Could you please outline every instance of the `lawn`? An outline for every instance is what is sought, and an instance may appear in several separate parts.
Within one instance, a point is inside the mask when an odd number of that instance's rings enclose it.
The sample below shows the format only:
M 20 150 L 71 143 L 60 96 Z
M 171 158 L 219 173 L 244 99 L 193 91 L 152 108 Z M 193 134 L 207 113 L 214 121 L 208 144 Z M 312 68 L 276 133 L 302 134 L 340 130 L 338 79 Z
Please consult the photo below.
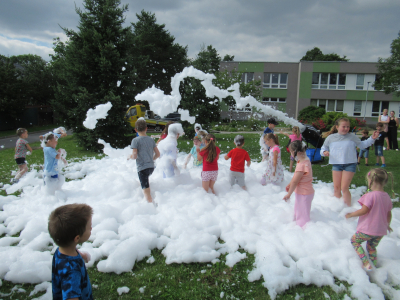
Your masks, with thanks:
M 154 249 L 151 254 L 155 259 L 155 263 L 146 263 L 147 258 L 135 264 L 131 272 L 118 275 L 114 273 L 101 273 L 94 267 L 88 269 L 93 289 L 94 299 L 220 299 L 223 292 L 224 299 L 269 299 L 268 291 L 262 284 L 262 280 L 249 283 L 247 276 L 254 263 L 254 255 L 247 253 L 247 258 L 241 261 L 231 268 L 225 264 L 225 256 L 220 256 L 220 262 L 216 263 L 166 264 L 165 259 L 160 250 Z M 300 299 L 326 299 L 327 294 L 332 299 L 343 299 L 347 291 L 337 294 L 329 287 L 318 287 L 314 285 L 297 285 L 278 295 L 277 299 L 295 299 L 297 295 L 304 296 Z M 77 146 L 73 135 L 59 140 L 58 148 L 65 148 L 68 154 L 67 158 L 81 160 L 90 157 L 100 158 L 104 155 L 84 150 Z M 11 291 L 17 285 L 3 280 L 0 284 L 0 299 L 31 299 L 44 293 L 28 296 L 35 286 L 30 284 L 18 284 L 18 288 L 26 289 L 26 293 L 18 293 L 17 290 Z M 13 149 L 0 150 L 0 182 L 7 183 L 11 178 L 11 171 L 17 169 L 13 157 Z M 261 157 L 258 144 L 259 134 L 245 134 L 245 147 L 253 161 L 260 161 Z M 331 182 L 331 170 L 329 166 L 323 167 L 326 162 L 313 165 L 314 177 L 325 182 Z M 233 140 L 235 134 L 216 134 L 217 143 L 224 154 L 234 147 Z M 384 153 L 388 164 L 387 170 L 394 173 L 395 179 L 399 176 L 400 172 L 396 166 L 400 152 L 388 151 Z M 357 186 L 365 185 L 365 174 L 373 167 L 366 167 L 362 163 L 354 178 L 353 183 Z M 35 149 L 28 160 L 32 167 L 37 168 L 39 164 L 43 164 L 43 152 L 39 149 Z M 192 141 L 179 138 L 178 149 L 183 152 L 188 152 L 192 146 Z M 128 294 L 118 295 L 116 288 L 126 286 L 131 290 Z M 282 155 L 283 164 L 289 166 L 289 154 L 283 150 Z M 287 138 L 279 134 L 281 146 L 287 144 Z M 375 155 L 370 153 L 370 161 L 375 162 Z M 400 186 L 395 186 L 395 192 L 400 194 Z M 33 143 L 32 147 L 38 148 L 40 143 Z M 394 206 L 399 208 L 399 203 L 395 201 Z M 5 191 L 1 190 L 0 195 L 5 195 Z M 344 286 L 348 287 L 348 283 L 342 282 Z

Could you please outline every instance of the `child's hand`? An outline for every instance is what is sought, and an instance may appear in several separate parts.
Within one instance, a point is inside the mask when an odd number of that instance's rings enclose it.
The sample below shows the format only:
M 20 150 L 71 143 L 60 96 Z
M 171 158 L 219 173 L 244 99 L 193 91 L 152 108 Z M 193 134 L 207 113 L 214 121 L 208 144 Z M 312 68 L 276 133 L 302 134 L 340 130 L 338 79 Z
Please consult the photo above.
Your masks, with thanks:
M 77 250 L 80 254 L 82 258 L 85 262 L 86 263 L 88 263 L 90 261 L 91 257 L 89 253 L 85 252 L 84 252 Z
M 372 137 L 374 140 L 378 138 L 380 134 L 380 132 L 378 131 L 374 131 L 372 135 Z
M 286 194 L 283 198 L 283 200 L 287 201 L 286 202 L 290 199 L 290 195 L 288 194 Z
M 345 215 L 346 219 L 347 219 L 352 217 L 352 213 L 348 213 Z
M 287 192 L 288 192 L 290 188 L 290 184 L 288 184 L 285 189 L 286 191 Z
M 30 155 L 33 154 L 29 151 L 27 151 L 26 155 Z
M 389 232 L 393 232 L 393 230 L 390 226 L 389 224 L 388 226 L 388 230 Z
M 329 151 L 324 151 L 323 153 L 325 157 L 329 157 Z
M 276 174 L 275 170 L 272 174 L 273 177 L 275 177 L 275 172 Z

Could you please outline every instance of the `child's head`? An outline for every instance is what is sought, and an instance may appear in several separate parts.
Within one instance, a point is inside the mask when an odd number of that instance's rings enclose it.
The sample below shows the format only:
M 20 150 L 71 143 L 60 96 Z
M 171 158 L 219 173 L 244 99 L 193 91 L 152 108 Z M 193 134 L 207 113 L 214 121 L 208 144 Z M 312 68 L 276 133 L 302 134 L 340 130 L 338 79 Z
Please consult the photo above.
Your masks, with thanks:
M 146 121 L 142 119 L 138 119 L 135 124 L 135 128 L 137 132 L 145 132 L 147 128 L 147 126 Z
M 200 140 L 199 136 L 195 136 L 193 139 L 193 143 L 195 146 L 199 146 L 201 144 L 201 140 Z
M 50 133 L 45 134 L 43 138 L 43 142 L 47 148 L 48 147 L 55 148 L 57 145 L 58 139 L 54 134 L 50 132 Z
M 234 138 L 234 142 L 237 147 L 240 147 L 244 145 L 244 137 L 242 135 L 238 135 Z
M 16 135 L 17 133 L 18 137 L 22 137 L 22 135 L 26 135 L 24 134 L 28 132 L 27 129 L 23 128 L 18 128 L 16 132 Z
M 91 222 L 93 211 L 91 207 L 85 204 L 69 204 L 57 208 L 49 215 L 48 230 L 50 235 L 56 244 L 61 247 L 66 247 L 71 246 L 74 242 L 76 237 L 79 236 L 79 242 L 85 242 L 90 236 L 91 226 Z
M 369 132 L 367 129 L 364 129 L 362 132 L 363 136 L 366 137 L 368 136 Z
M 348 118 L 341 118 L 335 121 L 337 122 L 335 122 L 338 132 L 338 133 L 343 135 L 348 133 L 350 129 L 350 122 Z
M 174 123 L 174 124 L 169 125 L 168 130 L 168 136 L 173 137 L 179 138 L 178 137 L 183 135 L 184 134 L 184 130 L 183 129 L 182 124 L 178 123 Z
M 206 135 L 205 140 L 206 145 L 203 150 L 208 151 L 208 155 L 206 161 L 209 162 L 213 162 L 216 157 L 217 157 L 216 144 L 216 139 L 214 135 L 209 133 L 209 134 Z
M 276 125 L 280 124 L 273 118 L 269 118 L 267 121 L 268 125 L 269 128 L 274 129 Z
M 300 135 L 300 130 L 298 126 L 293 126 L 292 129 L 293 134 L 295 134 L 299 139 Z
M 383 187 L 387 184 L 390 174 L 392 181 L 392 191 L 393 189 L 393 174 L 381 168 L 375 168 L 370 171 L 366 176 L 366 177 L 368 184 L 368 188 L 370 189 L 372 185 L 376 184 L 381 186 Z
M 289 146 L 289 150 L 294 158 L 296 158 L 299 153 L 305 154 L 306 148 L 302 141 L 296 140 L 298 141 L 291 142 Z
M 207 132 L 204 130 L 199 130 L 197 134 L 197 136 L 199 136 L 202 142 L 205 143 L 205 139 L 207 135 Z
M 64 127 L 58 127 L 60 128 L 56 128 L 54 131 L 54 133 L 61 134 L 66 133 L 66 131 Z
M 194 127 L 195 128 L 195 132 L 198 133 L 201 129 L 202 131 L 202 126 L 200 124 L 196 123 Z
M 264 136 L 264 139 L 267 145 L 270 146 L 276 144 L 274 145 L 279 145 L 278 137 L 274 134 L 273 133 L 269 133 Z
M 376 128 L 378 131 L 382 131 L 383 127 L 384 127 L 383 123 L 379 122 L 378 122 L 376 126 Z

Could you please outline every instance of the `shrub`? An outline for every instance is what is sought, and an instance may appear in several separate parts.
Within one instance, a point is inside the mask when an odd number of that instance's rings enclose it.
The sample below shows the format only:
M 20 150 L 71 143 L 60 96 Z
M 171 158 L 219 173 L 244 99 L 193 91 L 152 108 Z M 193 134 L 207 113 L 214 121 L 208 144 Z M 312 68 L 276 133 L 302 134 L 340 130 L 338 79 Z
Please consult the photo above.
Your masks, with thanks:
M 323 116 L 326 112 L 324 108 L 313 106 L 308 106 L 300 111 L 298 116 L 298 120 L 301 122 L 307 123 L 311 123 L 323 117 Z

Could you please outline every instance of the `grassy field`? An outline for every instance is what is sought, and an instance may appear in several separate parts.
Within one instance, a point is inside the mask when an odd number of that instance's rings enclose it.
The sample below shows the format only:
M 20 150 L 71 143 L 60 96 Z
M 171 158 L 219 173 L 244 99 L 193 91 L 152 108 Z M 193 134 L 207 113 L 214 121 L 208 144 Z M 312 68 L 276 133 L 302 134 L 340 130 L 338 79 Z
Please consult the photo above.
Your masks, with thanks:
M 114 273 L 104 273 L 98 272 L 96 266 L 88 269 L 89 274 L 93 288 L 94 299 L 220 299 L 221 293 L 224 293 L 224 299 L 269 299 L 268 291 L 262 284 L 262 280 L 251 282 L 247 281 L 247 275 L 254 262 L 254 256 L 247 252 L 247 258 L 241 261 L 231 268 L 225 264 L 225 256 L 220 257 L 220 262 L 215 264 L 207 263 L 176 264 L 166 265 L 165 259 L 160 250 L 155 249 L 151 252 L 156 261 L 151 264 L 146 262 L 146 259 L 136 263 L 131 272 L 118 275 Z M 318 287 L 314 285 L 297 285 L 278 295 L 277 299 L 295 299 L 296 295 L 303 295 L 302 299 L 326 299 L 324 292 L 332 299 L 343 299 L 346 291 L 337 294 L 329 287 Z M 0 299 L 32 299 L 43 294 L 42 292 L 31 297 L 28 296 L 35 286 L 30 284 L 17 284 L 27 293 L 18 293 L 11 290 L 17 285 L 3 280 L 0 284 Z M 68 159 L 85 159 L 89 157 L 101 158 L 102 155 L 84 150 L 77 146 L 73 136 L 69 136 L 59 140 L 58 148 L 65 148 L 68 154 Z M 11 170 L 16 170 L 16 166 L 13 156 L 13 149 L 0 150 L 0 182 L 6 183 L 11 180 Z M 245 148 L 249 153 L 253 161 L 261 161 L 258 142 L 259 134 L 245 134 Z M 385 155 L 387 162 L 387 170 L 394 173 L 395 178 L 399 178 L 400 174 L 398 164 L 400 152 L 392 151 L 386 151 Z M 327 162 L 313 165 L 314 177 L 326 182 L 331 182 L 331 167 L 322 167 Z M 232 134 L 216 134 L 217 142 L 223 153 L 233 148 L 234 133 Z M 373 167 L 366 167 L 362 163 L 354 178 L 353 183 L 357 186 L 365 185 L 365 174 Z M 28 160 L 31 165 L 43 164 L 43 153 L 40 148 L 34 150 Z M 187 153 L 193 145 L 190 140 L 179 139 L 178 149 Z M 116 288 L 126 286 L 131 290 L 128 294 L 118 295 Z M 289 165 L 289 154 L 283 150 L 282 158 L 284 165 Z M 279 135 L 281 145 L 286 145 L 287 139 L 284 135 Z M 375 155 L 370 151 L 370 166 L 375 160 Z M 395 186 L 395 192 L 400 194 L 400 186 Z M 39 148 L 39 142 L 30 145 L 35 148 Z M 394 206 L 399 208 L 399 203 L 395 202 Z M 5 195 L 5 191 L 0 191 L 0 195 Z M 347 287 L 350 286 L 345 282 L 341 282 Z M 145 287 L 143 293 L 139 289 Z

